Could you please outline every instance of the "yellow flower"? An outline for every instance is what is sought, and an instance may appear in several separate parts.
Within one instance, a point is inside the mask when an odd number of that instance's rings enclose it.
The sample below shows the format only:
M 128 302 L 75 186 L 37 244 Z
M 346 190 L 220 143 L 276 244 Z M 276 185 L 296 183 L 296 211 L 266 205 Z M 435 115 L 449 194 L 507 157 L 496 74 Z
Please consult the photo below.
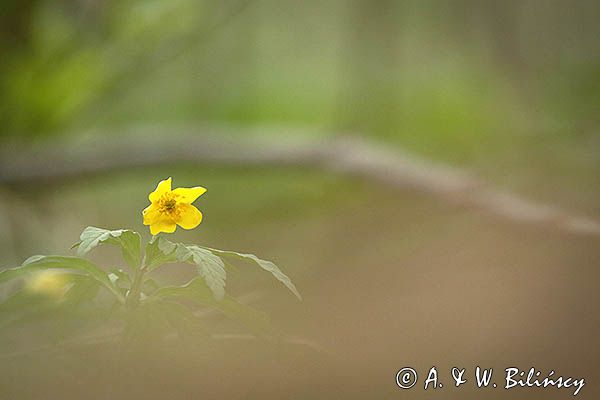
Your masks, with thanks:
M 169 178 L 160 182 L 155 191 L 149 194 L 150 206 L 143 210 L 143 223 L 150 226 L 151 235 L 155 235 L 161 232 L 173 233 L 178 225 L 185 229 L 192 229 L 198 226 L 202 220 L 202 214 L 196 207 L 191 204 L 201 195 L 207 191 L 204 187 L 184 188 L 177 188 L 171 191 L 171 176 Z
M 69 282 L 68 278 L 64 273 L 50 270 L 42 271 L 35 274 L 27 281 L 26 288 L 32 292 L 43 295 L 57 298 L 63 296 L 68 288 Z

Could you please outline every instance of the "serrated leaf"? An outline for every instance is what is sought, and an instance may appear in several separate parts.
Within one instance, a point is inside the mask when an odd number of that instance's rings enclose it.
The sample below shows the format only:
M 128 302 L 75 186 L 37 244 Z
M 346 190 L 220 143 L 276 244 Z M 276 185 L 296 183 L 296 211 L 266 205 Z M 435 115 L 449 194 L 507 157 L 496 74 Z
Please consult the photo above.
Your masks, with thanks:
M 165 254 L 169 254 L 173 252 L 176 248 L 176 244 L 171 242 L 168 240 L 164 238 L 160 237 L 158 241 L 158 246 L 161 251 Z
M 253 254 L 247 254 L 230 251 L 215 249 L 206 247 L 202 247 L 218 256 L 227 256 L 246 261 L 251 261 L 263 269 L 271 273 L 275 278 L 281 282 L 301 301 L 302 297 L 289 277 L 282 272 L 274 263 L 259 258 Z
M 226 273 L 224 264 L 220 257 L 205 249 L 198 246 L 192 245 L 177 244 L 175 252 L 178 261 L 191 263 L 196 265 L 199 275 L 203 278 L 217 300 L 223 299 L 225 292 L 225 285 Z
M 108 230 L 91 226 L 84 229 L 80 236 L 80 242 L 73 247 L 77 247 L 77 252 L 79 256 L 83 256 L 102 243 L 117 245 L 121 247 L 123 256 L 128 265 L 134 270 L 139 268 L 141 260 L 141 238 L 139 234 L 133 231 L 124 229 L 114 230 Z
M 170 299 L 183 299 L 190 300 L 202 305 L 213 306 L 228 317 L 239 321 L 250 328 L 255 331 L 264 333 L 270 329 L 269 318 L 265 313 L 243 304 L 239 302 L 229 295 L 225 295 L 222 300 L 216 300 L 213 296 L 211 290 L 203 279 L 199 277 L 194 279 L 182 286 L 168 286 L 158 289 L 153 295 L 148 297 L 148 301 L 152 302 Z
M 94 279 L 113 293 L 120 301 L 124 301 L 123 296 L 113 284 L 106 273 L 95 264 L 85 259 L 77 257 L 51 256 L 33 256 L 28 259 L 19 267 L 0 271 L 0 283 L 23 276 L 28 273 L 40 270 L 53 269 L 62 269 L 74 272 L 82 273 Z
M 164 264 L 171 263 L 177 261 L 175 254 L 176 245 L 168 240 L 161 237 L 158 237 L 149 242 L 146 247 L 145 269 L 146 267 L 149 272 L 159 267 Z

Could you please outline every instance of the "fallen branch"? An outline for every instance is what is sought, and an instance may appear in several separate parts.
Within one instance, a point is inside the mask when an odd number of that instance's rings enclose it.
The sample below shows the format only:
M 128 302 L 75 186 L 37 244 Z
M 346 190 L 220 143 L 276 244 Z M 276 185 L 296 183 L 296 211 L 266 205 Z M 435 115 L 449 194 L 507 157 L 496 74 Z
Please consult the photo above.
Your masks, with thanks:
M 135 126 L 122 132 L 102 135 L 92 132 L 67 137 L 47 143 L 28 145 L 21 143 L 5 143 L 0 152 L 0 184 L 23 184 L 37 181 L 60 180 L 127 168 L 183 163 L 235 165 L 239 166 L 268 165 L 320 168 L 379 181 L 392 186 L 422 191 L 470 206 L 476 207 L 515 222 L 551 227 L 570 233 L 595 236 L 600 235 L 600 222 L 588 217 L 574 215 L 556 207 L 527 200 L 515 194 L 497 189 L 462 170 L 429 162 L 395 149 L 368 141 L 359 137 L 322 135 L 317 132 L 295 132 L 288 129 L 278 129 L 276 134 L 272 129 L 248 130 L 242 131 L 238 128 L 216 127 L 185 127 Z

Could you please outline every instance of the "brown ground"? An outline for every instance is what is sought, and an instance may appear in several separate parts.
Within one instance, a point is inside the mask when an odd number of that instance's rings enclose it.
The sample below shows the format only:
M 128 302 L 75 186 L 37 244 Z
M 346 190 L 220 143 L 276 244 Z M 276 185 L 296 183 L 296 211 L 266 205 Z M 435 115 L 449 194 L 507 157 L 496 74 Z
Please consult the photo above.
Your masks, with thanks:
M 271 212 L 271 220 L 223 235 L 208 231 L 212 244 L 243 250 L 252 249 L 265 257 L 276 252 L 274 257 L 295 280 L 305 299 L 301 303 L 257 271 L 242 269 L 231 278 L 230 290 L 241 294 L 251 291 L 247 278 L 260 286 L 251 304 L 268 312 L 276 326 L 297 341 L 283 344 L 243 338 L 218 340 L 193 350 L 177 342 L 148 348 L 139 354 L 117 357 L 116 345 L 71 349 L 56 356 L 37 354 L 5 362 L 0 379 L 1 398 L 170 399 L 283 399 L 490 398 L 570 398 L 573 392 L 566 389 L 502 389 L 504 368 L 515 366 L 527 371 L 532 366 L 546 374 L 552 369 L 559 375 L 585 378 L 586 384 L 577 398 L 598 398 L 600 394 L 600 347 L 597 342 L 600 332 L 600 239 L 573 236 L 555 231 L 512 224 L 476 211 L 443 204 L 427 196 L 361 184 L 357 196 L 329 205 L 314 205 L 316 212 L 266 211 L 260 203 L 251 211 L 259 216 Z M 394 384 L 397 370 L 410 365 L 419 373 L 419 383 L 411 390 L 401 390 Z M 494 380 L 500 388 L 474 389 L 473 369 L 477 366 L 494 369 Z M 423 391 L 423 381 L 430 366 L 437 366 L 443 389 Z M 467 384 L 455 389 L 448 371 L 454 366 L 466 368 Z

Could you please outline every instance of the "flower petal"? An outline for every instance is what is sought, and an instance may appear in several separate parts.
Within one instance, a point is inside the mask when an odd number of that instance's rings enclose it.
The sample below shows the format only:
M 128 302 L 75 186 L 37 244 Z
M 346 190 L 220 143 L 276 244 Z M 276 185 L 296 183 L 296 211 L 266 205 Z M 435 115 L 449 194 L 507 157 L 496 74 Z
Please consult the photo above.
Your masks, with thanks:
M 152 235 L 155 235 L 161 232 L 171 233 L 176 230 L 176 224 L 171 217 L 160 212 L 159 208 L 152 204 L 143 210 L 143 221 L 144 225 L 150 225 L 150 230 Z
M 192 229 L 196 227 L 201 223 L 202 219 L 202 214 L 195 206 L 188 204 L 179 204 L 180 215 L 177 221 L 176 221 L 178 225 L 185 229 Z
M 192 188 L 177 188 L 172 191 L 177 197 L 177 202 L 189 204 L 195 201 L 196 199 L 208 190 L 203 187 L 194 187 Z
M 144 225 L 150 225 L 154 223 L 159 220 L 161 216 L 158 208 L 153 204 L 151 204 L 142 211 L 143 215 L 143 221 Z
M 176 229 L 176 225 L 175 222 L 169 219 L 163 219 L 159 221 L 158 221 L 150 226 L 150 231 L 152 235 L 156 235 L 161 232 L 169 233 L 173 233 Z
M 149 199 L 151 202 L 155 202 L 165 193 L 171 191 L 171 186 L 172 178 L 170 177 L 166 179 L 159 182 L 156 189 L 151 193 L 149 195 Z

